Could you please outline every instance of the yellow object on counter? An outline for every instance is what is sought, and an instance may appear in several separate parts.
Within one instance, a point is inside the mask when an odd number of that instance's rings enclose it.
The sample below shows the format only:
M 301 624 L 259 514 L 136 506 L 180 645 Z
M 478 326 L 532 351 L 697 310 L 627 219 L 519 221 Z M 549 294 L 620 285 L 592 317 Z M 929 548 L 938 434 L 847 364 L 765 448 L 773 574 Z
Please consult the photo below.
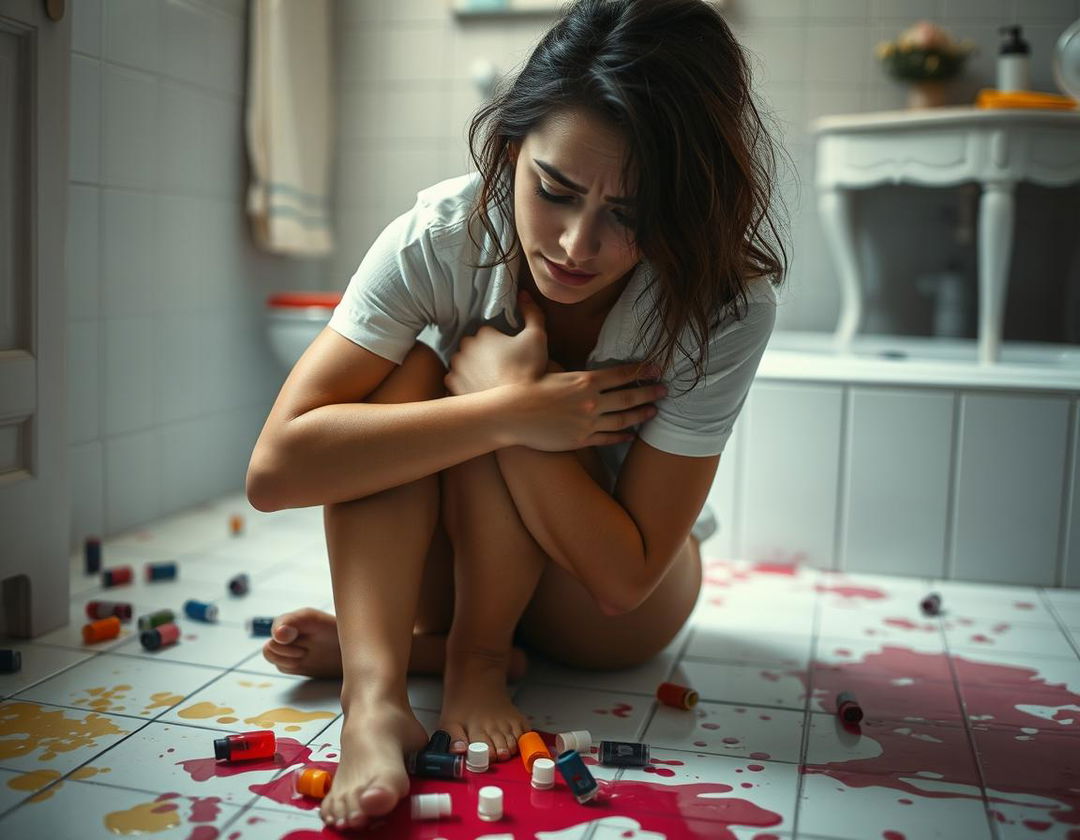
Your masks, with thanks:
M 1034 91 L 999 91 L 995 89 L 983 89 L 977 94 L 976 107 L 986 109 L 1030 109 L 1075 110 L 1078 106 L 1078 102 L 1073 97 Z

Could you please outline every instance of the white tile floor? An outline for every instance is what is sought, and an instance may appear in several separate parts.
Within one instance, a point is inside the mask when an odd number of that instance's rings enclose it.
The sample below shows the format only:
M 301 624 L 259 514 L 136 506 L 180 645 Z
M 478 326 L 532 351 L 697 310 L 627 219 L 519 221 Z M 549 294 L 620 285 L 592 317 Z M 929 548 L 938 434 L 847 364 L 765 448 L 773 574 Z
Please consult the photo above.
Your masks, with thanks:
M 829 574 L 775 563 L 757 564 L 713 558 L 705 545 L 706 584 L 693 619 L 667 650 L 643 667 L 620 673 L 579 672 L 536 659 L 514 691 L 515 701 L 542 733 L 587 728 L 595 739 L 642 741 L 651 745 L 651 762 L 640 770 L 589 766 L 603 787 L 603 801 L 581 807 L 561 784 L 551 791 L 533 791 L 517 759 L 457 782 L 414 778 L 412 793 L 451 792 L 456 817 L 437 823 L 413 823 L 402 807 L 368 837 L 464 840 L 482 836 L 571 840 L 730 838 L 762 840 L 805 838 L 1075 838 L 1080 812 L 1080 592 Z M 250 637 L 244 621 L 305 604 L 329 609 L 331 598 L 319 509 L 260 514 L 234 496 L 106 542 L 105 565 L 175 559 L 181 569 L 178 581 L 101 589 L 98 578 L 82 575 L 82 557 L 72 558 L 72 624 L 31 642 L 3 642 L 22 651 L 23 670 L 0 678 L 0 837 L 94 838 L 139 833 L 192 840 L 326 837 L 312 802 L 293 793 L 293 779 L 304 765 L 334 767 L 341 733 L 337 683 L 283 676 L 259 656 L 262 640 Z M 119 640 L 84 647 L 80 633 L 85 602 L 97 597 L 133 602 L 137 614 L 168 606 L 177 611 L 188 597 L 217 601 L 221 621 L 212 625 L 183 620 L 181 643 L 149 654 L 130 625 Z M 276 759 L 241 765 L 216 764 L 211 742 L 226 732 L 271 728 L 279 739 Z M 437 722 L 442 689 L 437 678 L 412 678 L 409 698 L 429 732 Z M 483 825 L 474 819 L 478 787 L 492 782 L 504 787 L 506 819 Z M 665 680 L 695 687 L 702 699 L 692 712 L 658 705 L 653 692 Z M 857 731 L 845 729 L 835 717 L 835 696 L 853 690 L 868 714 Z M 917 605 L 930 589 L 943 594 L 943 615 L 927 619 Z M 252 576 L 249 596 L 228 596 L 225 581 L 242 570 Z M 235 512 L 245 516 L 245 534 L 230 537 L 227 519 Z

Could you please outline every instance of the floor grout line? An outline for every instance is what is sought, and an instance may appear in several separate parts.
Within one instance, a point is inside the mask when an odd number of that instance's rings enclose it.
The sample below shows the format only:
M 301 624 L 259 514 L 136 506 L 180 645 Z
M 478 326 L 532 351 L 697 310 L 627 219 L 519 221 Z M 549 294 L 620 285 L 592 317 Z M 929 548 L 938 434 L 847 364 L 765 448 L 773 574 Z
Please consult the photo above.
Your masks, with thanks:
M 996 828 L 990 814 L 989 804 L 983 772 L 960 684 L 958 673 L 949 644 L 948 635 L 945 631 L 945 616 L 939 616 L 938 621 L 947 663 L 952 677 L 953 689 L 960 707 L 961 717 L 969 748 L 971 759 L 976 771 L 983 808 L 983 812 L 990 834 L 992 838 L 997 836 Z

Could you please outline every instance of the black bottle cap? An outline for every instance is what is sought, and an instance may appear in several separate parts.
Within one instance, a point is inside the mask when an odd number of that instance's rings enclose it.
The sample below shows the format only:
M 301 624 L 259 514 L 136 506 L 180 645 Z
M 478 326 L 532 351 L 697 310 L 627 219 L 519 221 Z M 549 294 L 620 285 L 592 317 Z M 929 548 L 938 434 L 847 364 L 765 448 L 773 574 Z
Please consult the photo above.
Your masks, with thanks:
M 1018 25 L 1007 26 L 999 27 L 999 33 L 1008 36 L 1008 40 L 1004 41 L 1001 46 L 1000 54 L 1027 54 L 1030 52 L 1029 45 L 1021 38 L 1021 27 Z
M 451 737 L 449 733 L 443 730 L 437 730 L 431 736 L 425 750 L 429 752 L 444 753 L 450 753 Z
M 227 760 L 230 756 L 230 751 L 229 742 L 227 738 L 214 739 L 214 746 L 215 758 L 219 760 Z
M 5 673 L 12 673 L 21 670 L 21 651 L 12 649 L 0 650 L 0 672 Z

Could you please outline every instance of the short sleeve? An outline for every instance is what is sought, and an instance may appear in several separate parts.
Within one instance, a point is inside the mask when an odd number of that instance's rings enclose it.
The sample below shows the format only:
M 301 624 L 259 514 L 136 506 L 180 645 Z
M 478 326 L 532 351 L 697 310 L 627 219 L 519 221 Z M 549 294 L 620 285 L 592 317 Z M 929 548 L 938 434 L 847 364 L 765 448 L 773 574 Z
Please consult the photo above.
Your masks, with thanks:
M 695 380 L 692 360 L 685 357 L 665 379 L 670 395 L 656 403 L 658 411 L 655 417 L 640 427 L 639 437 L 653 447 L 672 454 L 701 457 L 721 454 L 730 436 L 735 422 L 741 410 L 774 326 L 776 310 L 775 298 L 770 295 L 765 299 L 749 302 L 744 319 L 737 321 L 723 322 L 710 337 L 704 377 L 690 390 L 685 390 Z
M 430 227 L 426 222 L 423 205 L 419 204 L 410 211 L 392 222 L 375 241 L 352 277 L 340 303 L 331 316 L 328 326 L 349 340 L 399 365 L 415 344 L 418 335 L 425 327 L 436 322 L 436 289 L 447 287 L 445 268 L 435 256 Z

